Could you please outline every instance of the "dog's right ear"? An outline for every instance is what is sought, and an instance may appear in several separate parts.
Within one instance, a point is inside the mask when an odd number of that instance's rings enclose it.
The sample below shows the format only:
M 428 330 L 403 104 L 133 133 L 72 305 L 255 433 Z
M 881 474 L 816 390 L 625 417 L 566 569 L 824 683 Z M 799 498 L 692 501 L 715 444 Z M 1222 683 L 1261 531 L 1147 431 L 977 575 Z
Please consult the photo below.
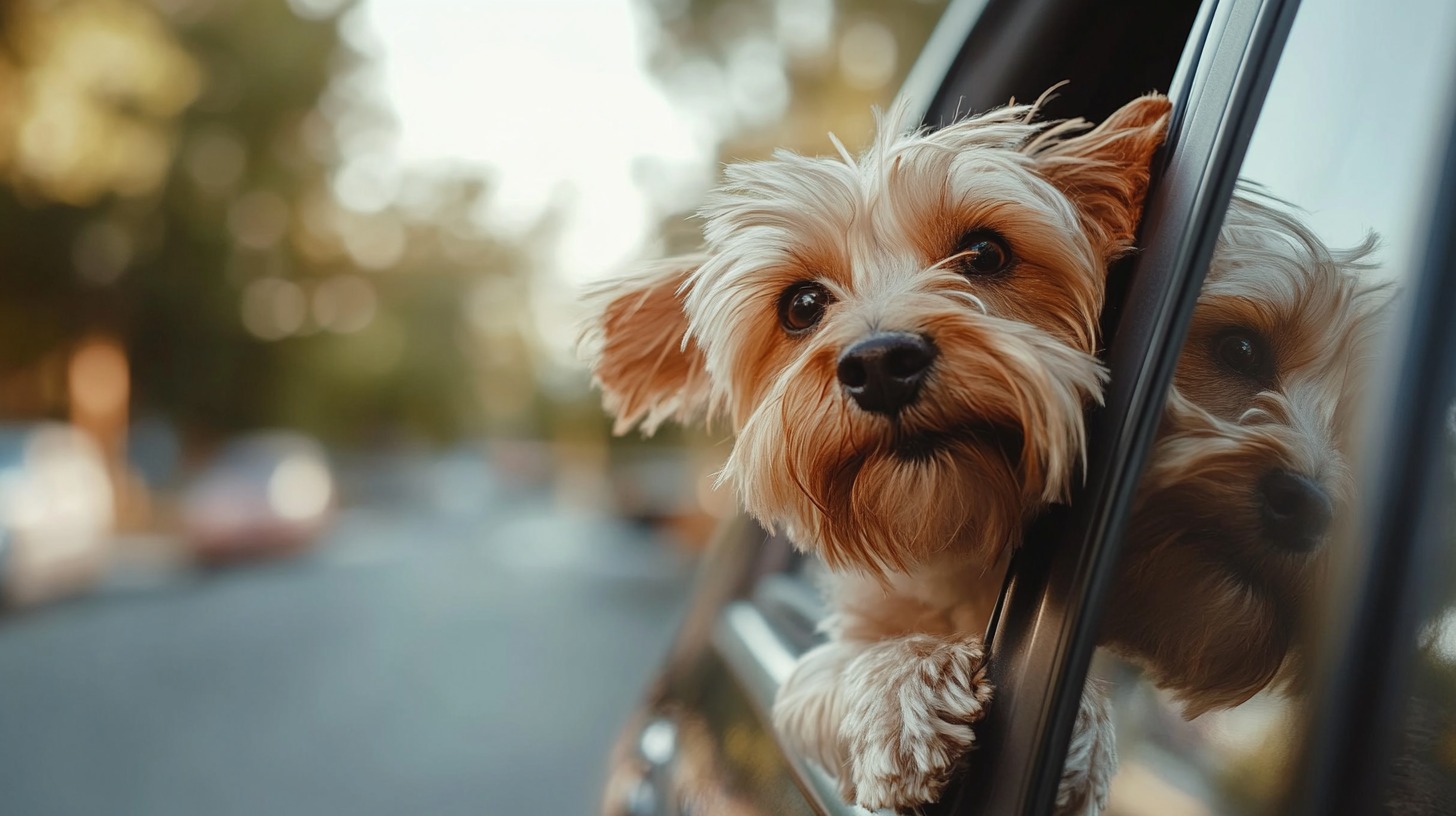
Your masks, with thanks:
M 596 311 L 583 337 L 583 348 L 590 361 L 595 380 L 603 390 L 604 407 L 615 416 L 614 433 L 621 434 L 638 425 L 649 436 L 666 419 L 688 423 L 707 413 L 711 391 L 703 351 L 690 335 L 683 304 L 692 273 L 702 261 L 701 257 L 682 257 L 659 262 L 635 276 L 611 281 L 595 288 L 589 296 Z

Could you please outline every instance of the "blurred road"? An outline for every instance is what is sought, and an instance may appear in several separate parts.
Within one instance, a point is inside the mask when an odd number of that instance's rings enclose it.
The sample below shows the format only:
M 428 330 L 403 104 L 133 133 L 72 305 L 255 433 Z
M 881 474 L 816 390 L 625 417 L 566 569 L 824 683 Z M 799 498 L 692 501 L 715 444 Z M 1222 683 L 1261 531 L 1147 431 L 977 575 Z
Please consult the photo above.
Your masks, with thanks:
M 346 513 L 325 547 L 298 559 L 223 571 L 117 582 L 97 595 L 0 619 L 0 813 L 22 816 L 224 816 L 230 814 L 459 814 L 561 816 L 593 813 L 607 748 L 668 643 L 685 591 L 687 568 L 637 530 L 602 519 L 565 517 L 539 499 L 511 501 L 484 515 L 445 508 L 356 510 Z

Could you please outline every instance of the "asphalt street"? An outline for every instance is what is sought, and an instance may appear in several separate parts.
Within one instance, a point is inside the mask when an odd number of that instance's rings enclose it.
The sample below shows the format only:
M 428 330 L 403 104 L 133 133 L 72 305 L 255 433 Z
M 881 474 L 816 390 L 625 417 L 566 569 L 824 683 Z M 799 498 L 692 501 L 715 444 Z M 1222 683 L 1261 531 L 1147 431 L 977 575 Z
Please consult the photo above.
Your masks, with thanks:
M 635 529 L 600 517 L 567 515 L 538 499 L 483 514 L 397 507 L 347 512 L 323 548 L 296 559 L 199 574 L 189 572 L 118 584 L 97 594 L 0 619 L 0 813 L 18 816 L 226 816 L 233 814 L 463 814 L 557 816 L 593 813 L 607 749 L 671 637 L 691 567 Z

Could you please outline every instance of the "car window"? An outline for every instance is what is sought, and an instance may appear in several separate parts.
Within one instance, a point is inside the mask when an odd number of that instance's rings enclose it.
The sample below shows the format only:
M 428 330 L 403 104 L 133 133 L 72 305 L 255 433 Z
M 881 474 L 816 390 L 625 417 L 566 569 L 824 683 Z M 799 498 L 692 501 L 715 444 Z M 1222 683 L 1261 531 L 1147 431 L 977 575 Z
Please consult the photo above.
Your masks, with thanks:
M 1440 441 L 1443 464 L 1435 488 L 1437 497 L 1445 497 L 1437 547 L 1442 559 L 1426 574 L 1429 593 L 1419 624 L 1415 648 L 1411 654 L 1411 681 L 1403 717 L 1396 727 L 1397 737 L 1381 801 L 1388 814 L 1456 812 L 1456 557 L 1456 527 L 1450 513 L 1450 497 L 1456 494 L 1456 406 L 1447 412 L 1445 433 Z
M 1436 136 L 1449 113 L 1439 101 L 1451 73 L 1456 35 L 1456 5 L 1428 0 L 1372 17 L 1334 0 L 1308 0 L 1299 9 L 1243 164 L 1185 341 L 1156 438 L 1134 502 L 1123 555 L 1104 618 L 1103 649 L 1092 669 L 1094 695 L 1110 701 L 1120 766 L 1112 781 L 1109 813 L 1147 814 L 1264 813 L 1285 794 L 1298 750 L 1314 643 L 1343 600 L 1332 593 L 1330 576 L 1358 561 L 1365 543 L 1357 536 L 1375 396 L 1394 365 L 1388 330 L 1399 323 L 1409 271 L 1422 246 Z M 1434 624 L 1420 661 L 1428 688 L 1452 688 L 1452 658 L 1440 656 L 1441 628 Z M 1084 759 L 1075 734 L 1070 763 Z

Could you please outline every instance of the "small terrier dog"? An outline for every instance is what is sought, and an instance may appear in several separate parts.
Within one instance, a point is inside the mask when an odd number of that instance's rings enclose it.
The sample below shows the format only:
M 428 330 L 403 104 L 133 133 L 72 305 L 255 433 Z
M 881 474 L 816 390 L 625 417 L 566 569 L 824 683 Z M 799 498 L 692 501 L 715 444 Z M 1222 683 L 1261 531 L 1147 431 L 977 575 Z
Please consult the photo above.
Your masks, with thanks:
M 1131 249 L 1154 152 L 1162 141 L 1170 108 L 1167 98 L 1153 94 L 1127 104 L 1094 130 L 1083 121 L 1036 122 L 1036 105 L 1011 105 L 929 132 L 905 126 L 904 107 L 880 120 L 876 139 L 863 155 L 816 159 L 779 151 L 771 160 L 731 165 L 704 207 L 706 251 L 699 256 L 668 261 L 604 288 L 585 345 L 618 433 L 640 424 L 648 433 L 663 421 L 723 417 L 737 436 L 722 475 L 752 515 L 821 558 L 830 570 L 828 641 L 803 656 L 775 702 L 774 723 L 787 743 L 837 776 L 844 799 L 873 809 L 910 807 L 935 800 L 973 741 L 972 728 L 991 696 L 981 643 L 1007 557 L 1032 515 L 1065 495 L 1084 455 L 1084 408 L 1101 399 L 1105 371 L 1095 356 L 1107 265 Z
M 1351 498 L 1350 441 L 1369 351 L 1381 332 L 1390 287 L 1365 276 L 1376 240 L 1373 234 L 1352 249 L 1330 249 L 1283 204 L 1244 185 L 1231 203 L 1177 368 L 1158 437 L 1134 505 L 1127 547 L 1103 631 L 1106 645 L 1144 667 L 1158 686 L 1175 692 L 1187 717 L 1238 705 L 1261 690 L 1290 684 L 1298 663 L 1298 635 L 1327 565 L 1323 545 L 1332 522 Z

